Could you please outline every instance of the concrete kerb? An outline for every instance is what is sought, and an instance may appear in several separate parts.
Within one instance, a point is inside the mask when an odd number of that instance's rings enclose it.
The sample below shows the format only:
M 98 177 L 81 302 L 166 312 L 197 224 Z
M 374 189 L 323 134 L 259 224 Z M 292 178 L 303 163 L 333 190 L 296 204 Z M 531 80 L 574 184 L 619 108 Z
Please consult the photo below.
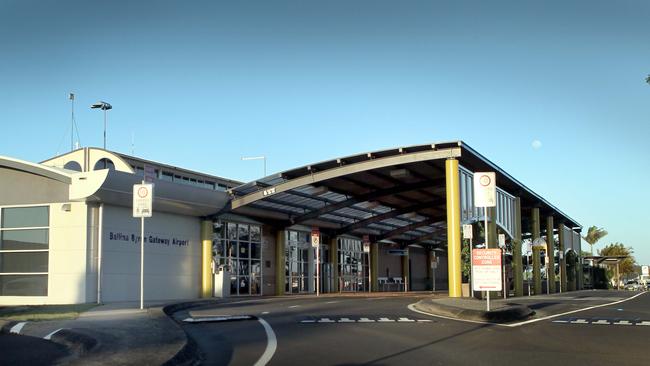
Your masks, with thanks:
M 523 305 L 513 304 L 489 311 L 479 310 L 447 305 L 435 301 L 435 299 L 424 299 L 414 304 L 414 307 L 418 310 L 435 315 L 466 320 L 495 323 L 505 323 L 528 318 L 534 314 L 534 311 Z

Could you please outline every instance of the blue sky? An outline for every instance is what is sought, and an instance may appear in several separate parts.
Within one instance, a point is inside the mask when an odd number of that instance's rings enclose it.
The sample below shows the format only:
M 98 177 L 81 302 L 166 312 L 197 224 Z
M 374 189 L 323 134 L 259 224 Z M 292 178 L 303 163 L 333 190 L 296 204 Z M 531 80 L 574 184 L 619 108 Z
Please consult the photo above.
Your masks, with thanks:
M 82 146 L 102 146 L 102 114 L 87 107 L 101 98 L 114 105 L 109 114 L 108 149 L 130 154 L 133 147 L 137 156 L 244 181 L 262 176 L 262 162 L 240 160 L 241 156 L 267 155 L 269 173 L 339 156 L 397 146 L 462 139 L 585 226 L 604 226 L 610 233 L 597 248 L 616 240 L 634 248 L 639 263 L 650 264 L 650 243 L 644 230 L 650 223 L 648 158 L 650 154 L 650 87 L 643 80 L 650 71 L 650 4 L 646 1 L 445 1 L 262 1 L 130 2 L 1 0 L 0 5 L 0 123 L 3 133 L 0 154 L 37 162 L 70 149 L 68 92 L 76 93 L 76 117 Z

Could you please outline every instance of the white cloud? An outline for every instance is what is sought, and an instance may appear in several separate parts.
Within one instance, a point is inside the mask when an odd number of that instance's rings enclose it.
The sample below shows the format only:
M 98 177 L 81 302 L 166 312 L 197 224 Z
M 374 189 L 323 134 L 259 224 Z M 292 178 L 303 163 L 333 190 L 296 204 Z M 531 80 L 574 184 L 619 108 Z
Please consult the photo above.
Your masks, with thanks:
M 537 150 L 541 148 L 542 146 L 542 142 L 539 140 L 536 139 L 532 141 L 531 146 L 533 149 Z

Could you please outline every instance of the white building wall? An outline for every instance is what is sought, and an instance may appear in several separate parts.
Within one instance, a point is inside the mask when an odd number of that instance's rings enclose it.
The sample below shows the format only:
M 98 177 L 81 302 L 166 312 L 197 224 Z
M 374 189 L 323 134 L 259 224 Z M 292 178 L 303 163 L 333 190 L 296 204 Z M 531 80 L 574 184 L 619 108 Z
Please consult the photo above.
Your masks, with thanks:
M 164 213 L 154 212 L 153 217 L 145 219 L 145 291 L 144 296 L 145 300 L 165 300 L 198 298 L 200 289 L 201 251 L 199 218 Z M 129 301 L 138 301 L 140 297 L 140 219 L 133 218 L 131 208 L 104 205 L 103 215 L 102 268 L 102 302 Z

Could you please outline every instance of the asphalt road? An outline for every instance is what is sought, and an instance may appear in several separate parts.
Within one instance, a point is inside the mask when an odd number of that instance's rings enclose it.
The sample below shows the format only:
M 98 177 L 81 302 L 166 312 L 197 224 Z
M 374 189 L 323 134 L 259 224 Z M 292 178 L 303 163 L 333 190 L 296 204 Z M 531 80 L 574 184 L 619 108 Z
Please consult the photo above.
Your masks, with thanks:
M 28 365 L 32 366 L 47 365 L 52 365 L 58 360 L 70 354 L 68 352 L 64 346 L 39 338 L 19 335 L 7 334 L 0 334 L 0 365 Z
M 650 337 L 650 294 L 645 294 L 625 302 L 546 319 L 542 317 L 613 302 L 636 294 L 631 292 L 589 291 L 527 300 L 532 307 L 537 306 L 539 321 L 512 327 L 472 323 L 433 317 L 411 311 L 406 307 L 420 299 L 412 296 L 388 297 L 305 297 L 258 299 L 237 299 L 228 304 L 195 309 L 175 314 L 178 319 L 189 317 L 196 319 L 215 316 L 250 315 L 267 321 L 278 342 L 268 365 L 468 365 L 542 365 L 587 364 L 646 365 L 650 359 L 647 348 Z M 204 365 L 252 365 L 269 352 L 269 337 L 260 321 L 253 318 L 249 320 L 184 324 L 184 328 L 204 352 Z

